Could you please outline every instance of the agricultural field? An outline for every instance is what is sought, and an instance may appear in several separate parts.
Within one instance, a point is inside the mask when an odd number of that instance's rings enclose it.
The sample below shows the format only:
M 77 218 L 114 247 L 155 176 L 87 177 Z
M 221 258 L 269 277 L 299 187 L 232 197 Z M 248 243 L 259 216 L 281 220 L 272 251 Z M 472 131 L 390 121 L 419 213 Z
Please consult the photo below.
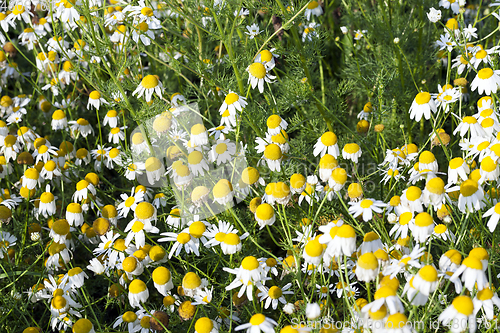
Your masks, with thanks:
M 500 90 L 500 0 L 133 0 L 7 0 L 0 3 L 0 297 L 0 333 L 136 333 L 160 332 L 333 333 L 494 332 L 499 331 L 500 241 L 500 131 L 498 94 Z

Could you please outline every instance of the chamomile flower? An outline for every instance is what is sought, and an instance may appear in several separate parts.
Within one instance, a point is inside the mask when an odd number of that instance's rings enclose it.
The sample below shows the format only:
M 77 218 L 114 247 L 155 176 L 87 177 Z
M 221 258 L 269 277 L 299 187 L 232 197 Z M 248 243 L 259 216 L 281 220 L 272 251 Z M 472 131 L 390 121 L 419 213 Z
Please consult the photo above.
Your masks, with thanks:
M 382 209 L 386 206 L 384 202 L 378 200 L 372 199 L 364 199 L 357 202 L 349 202 L 350 207 L 349 208 L 349 213 L 355 218 L 362 215 L 363 221 L 367 222 L 371 220 L 373 216 L 373 212 L 378 213 L 382 213 Z
M 459 333 L 465 331 L 468 325 L 470 333 L 476 331 L 476 319 L 474 313 L 474 306 L 473 302 L 469 296 L 464 296 L 460 295 L 453 300 L 451 305 L 446 308 L 438 317 L 438 321 L 442 322 L 444 325 L 449 326 L 450 331 L 453 333 Z
M 70 121 L 69 123 L 71 126 L 71 130 L 79 133 L 85 138 L 89 135 L 94 133 L 94 131 L 92 127 L 88 121 L 82 118 L 80 118 L 76 121 Z
M 484 270 L 483 269 L 483 263 L 479 259 L 474 256 L 469 255 L 467 258 L 465 258 L 460 266 L 454 273 L 449 280 L 453 282 L 453 281 L 459 279 L 460 274 L 462 277 L 462 282 L 464 282 L 464 286 L 471 292 L 475 287 L 479 290 L 484 289 L 487 285 L 487 278 Z
M 199 255 L 198 244 L 197 240 L 191 236 L 189 232 L 183 231 L 179 233 L 169 232 L 162 233 L 159 235 L 166 236 L 159 239 L 158 238 L 158 242 L 175 242 L 171 249 L 169 253 L 169 260 L 173 255 L 178 256 L 184 247 L 186 253 L 194 252 L 197 256 Z
M 263 94 L 264 88 L 264 82 L 270 83 L 274 83 L 275 76 L 268 73 L 269 69 L 263 64 L 258 62 L 255 62 L 249 66 L 248 65 L 247 71 L 249 74 L 248 83 L 251 83 L 252 89 L 258 86 L 259 92 Z
M 131 306 L 135 308 L 136 307 L 141 307 L 141 303 L 145 303 L 149 297 L 149 291 L 145 283 L 139 279 L 134 279 L 130 284 L 128 290 L 129 288 L 128 298 Z
M 90 93 L 88 102 L 87 107 L 87 109 L 89 109 L 91 105 L 92 106 L 99 110 L 100 106 L 105 104 L 109 104 L 103 97 L 102 99 L 101 93 L 95 90 Z
M 305 16 L 309 22 L 311 19 L 311 15 L 317 16 L 321 16 L 323 14 L 323 10 L 321 6 L 319 5 L 318 1 L 310 1 L 305 11 Z
M 473 137 L 486 137 L 486 134 L 484 130 L 478 122 L 477 119 L 471 116 L 465 116 L 462 120 L 461 122 L 456 128 L 453 133 L 454 135 L 458 133 L 459 133 L 461 137 L 463 137 L 468 133 Z
M 356 276 L 359 281 L 369 282 L 373 281 L 377 278 L 379 271 L 379 263 L 377 257 L 371 252 L 367 252 L 358 257 L 356 265 Z
M 45 217 L 47 218 L 47 217 L 55 215 L 56 211 L 56 201 L 57 197 L 52 194 L 50 190 L 50 185 L 47 185 L 46 190 L 45 192 L 41 194 L 40 198 L 39 209 L 39 214 L 41 214 Z
M 227 139 L 228 140 L 217 140 L 216 144 L 213 145 L 209 155 L 210 162 L 215 162 L 218 166 L 232 160 L 233 157 L 236 152 L 236 144 Z
M 484 94 L 489 95 L 492 93 L 496 93 L 500 83 L 499 70 L 494 70 L 490 68 L 484 68 L 479 70 L 476 76 L 471 84 L 471 91 L 477 90 L 480 95 Z
M 118 116 L 118 112 L 115 110 L 109 110 L 104 118 L 103 123 L 104 126 L 108 125 L 112 128 L 114 128 L 118 126 L 118 120 L 119 120 Z
M 241 112 L 247 105 L 246 98 L 238 95 L 238 94 L 231 90 L 228 91 L 230 92 L 226 95 L 223 103 L 219 109 L 219 113 L 222 115 L 227 109 L 231 115 L 236 115 L 236 111 L 240 111 Z
M 130 211 L 130 210 L 135 211 L 137 204 L 144 200 L 144 192 L 140 191 L 135 193 L 133 188 L 131 192 L 130 196 L 124 193 L 120 195 L 122 202 L 118 205 L 117 209 L 118 209 L 119 216 L 126 217 Z
M 234 331 L 246 330 L 247 333 L 258 333 L 262 332 L 267 333 L 274 333 L 274 327 L 278 323 L 272 319 L 265 317 L 262 313 L 258 313 L 253 315 L 250 319 L 249 323 L 243 324 L 236 327 Z
M 255 23 L 250 26 L 246 26 L 247 31 L 245 31 L 245 35 L 246 33 L 249 37 L 249 39 L 252 39 L 257 36 L 265 30 L 260 30 L 259 26 Z
M 137 98 L 144 96 L 146 102 L 150 102 L 152 97 L 153 93 L 156 93 L 162 99 L 162 84 L 159 80 L 157 76 L 151 75 L 146 75 L 142 80 L 140 84 L 132 94 L 133 95 L 137 94 Z
M 476 316 L 479 311 L 483 309 L 486 319 L 490 320 L 494 320 L 494 304 L 500 309 L 500 299 L 497 295 L 497 293 L 493 291 L 488 287 L 478 291 L 478 292 L 473 300 L 474 308 L 474 316 Z
M 355 163 L 358 163 L 358 160 L 362 153 L 361 149 L 358 144 L 354 143 L 349 143 L 344 146 L 342 152 L 342 157 L 347 160 L 350 160 Z
M 332 132 L 326 132 L 319 138 L 314 146 L 313 155 L 316 156 L 320 155 L 323 156 L 328 153 L 329 154 L 336 158 L 339 156 L 339 148 L 337 142 L 337 136 Z
M 293 284 L 289 283 L 281 288 L 278 286 L 273 286 L 269 288 L 262 286 L 259 288 L 260 292 L 257 296 L 260 298 L 259 302 L 264 302 L 264 308 L 266 309 L 272 306 L 273 310 L 277 309 L 279 303 L 285 304 L 287 303 L 284 295 L 291 295 L 295 293 L 291 290 L 289 290 Z
M 274 224 L 275 220 L 275 215 L 273 207 L 269 204 L 267 203 L 263 203 L 257 207 L 257 209 L 255 212 L 255 218 L 257 221 L 260 227 L 260 229 L 264 228 L 266 225 L 270 225 Z
M 277 171 L 280 172 L 281 170 L 281 162 L 283 158 L 283 154 L 280 148 L 277 144 L 271 143 L 265 147 L 264 153 L 262 159 L 264 161 L 265 161 L 269 169 L 273 171 Z
M 409 110 L 410 114 L 410 119 L 413 119 L 418 122 L 424 117 L 426 120 L 430 120 L 431 112 L 436 113 L 437 109 L 436 105 L 431 95 L 427 92 L 419 92 L 416 96 Z

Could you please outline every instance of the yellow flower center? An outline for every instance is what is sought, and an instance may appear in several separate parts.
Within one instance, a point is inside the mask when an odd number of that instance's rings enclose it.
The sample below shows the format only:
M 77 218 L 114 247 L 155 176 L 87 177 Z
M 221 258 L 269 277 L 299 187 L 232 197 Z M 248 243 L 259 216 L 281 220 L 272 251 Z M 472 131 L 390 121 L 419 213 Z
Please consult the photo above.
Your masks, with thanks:
M 431 97 L 430 93 L 426 92 L 420 92 L 422 93 L 418 93 L 415 98 L 416 103 L 419 105 L 427 104 L 430 101 Z
M 142 79 L 141 84 L 145 89 L 151 89 L 157 87 L 159 82 L 156 76 L 152 75 L 148 75 Z
M 470 316 L 473 312 L 474 310 L 474 306 L 472 300 L 467 296 L 458 296 L 453 300 L 452 304 L 457 311 L 462 314 L 466 316 Z
M 233 93 L 228 93 L 230 94 L 226 95 L 225 100 L 226 104 L 230 105 L 234 103 L 239 100 L 239 96 L 237 94 Z
M 266 75 L 266 69 L 264 65 L 260 63 L 254 63 L 249 66 L 249 72 L 252 76 L 257 78 L 258 79 L 263 79 Z
M 480 70 L 479 70 L 477 75 L 480 79 L 484 80 L 488 79 L 493 76 L 494 72 L 493 71 L 491 68 L 484 68 Z
M 475 181 L 471 179 L 469 179 L 465 181 L 460 185 L 460 192 L 464 197 L 468 197 L 471 196 L 478 191 L 478 183 Z

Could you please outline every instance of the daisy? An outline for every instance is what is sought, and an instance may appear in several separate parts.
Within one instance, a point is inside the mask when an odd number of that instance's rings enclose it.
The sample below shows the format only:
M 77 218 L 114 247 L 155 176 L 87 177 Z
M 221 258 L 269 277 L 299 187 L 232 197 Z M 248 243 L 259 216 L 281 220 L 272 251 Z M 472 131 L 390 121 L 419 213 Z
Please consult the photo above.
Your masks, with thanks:
M 162 84 L 156 76 L 152 75 L 148 75 L 143 78 L 141 82 L 137 88 L 132 94 L 133 95 L 138 94 L 137 97 L 138 98 L 142 97 L 144 94 L 146 102 L 150 102 L 152 97 L 153 93 L 156 93 L 162 99 Z
M 361 311 L 365 313 L 369 311 L 373 312 L 377 311 L 384 305 L 386 306 L 390 314 L 394 314 L 400 312 L 404 312 L 404 307 L 400 299 L 398 298 L 397 291 L 394 287 L 386 285 L 388 286 L 381 286 L 375 293 L 374 298 L 375 300 L 368 304 L 363 307 Z
M 445 224 L 439 224 L 434 227 L 434 229 L 432 235 L 437 238 L 439 238 L 445 241 L 452 240 L 450 241 L 455 242 L 456 238 L 454 234 L 447 228 Z
M 335 290 L 333 284 L 326 285 L 322 285 L 316 284 L 316 286 L 317 292 L 320 298 L 320 299 L 327 298 L 332 292 L 333 294 Z
M 409 110 L 410 114 L 410 119 L 413 119 L 418 122 L 420 121 L 423 116 L 426 120 L 430 120 L 431 112 L 435 113 L 437 112 L 437 108 L 435 103 L 431 96 L 428 92 L 419 92 L 416 96 Z
M 293 286 L 290 282 L 281 288 L 277 286 L 273 286 L 269 288 L 262 286 L 259 288 L 260 292 L 257 296 L 261 299 L 258 300 L 263 303 L 265 300 L 264 307 L 266 310 L 271 304 L 274 311 L 277 309 L 279 303 L 285 304 L 287 303 L 284 295 L 291 295 L 295 293 L 291 290 L 287 290 Z
M 439 40 L 435 43 L 438 48 L 439 46 L 439 50 L 442 51 L 446 49 L 447 52 L 451 52 L 454 48 L 456 46 L 456 42 L 451 38 L 447 31 L 446 31 L 444 35 L 441 35 Z
M 500 299 L 497 295 L 497 293 L 493 291 L 488 287 L 487 287 L 479 291 L 478 292 L 473 300 L 474 308 L 474 316 L 476 316 L 479 311 L 483 308 L 487 320 L 494 320 L 494 305 L 500 308 Z
M 461 212 L 465 213 L 467 211 L 472 211 L 480 210 L 485 205 L 483 201 L 484 197 L 484 192 L 482 188 L 476 180 L 468 179 L 461 184 L 460 187 L 456 186 L 448 189 L 449 192 L 460 190 L 460 195 L 458 201 L 458 206 Z
M 459 1 L 449 0 L 440 0 L 438 5 L 446 9 L 450 9 L 450 7 L 455 15 L 456 15 L 459 13 L 460 7 Z
M 335 236 L 331 242 L 329 242 L 327 247 L 324 254 L 330 257 L 338 257 L 343 255 L 347 256 L 351 256 L 356 249 L 356 234 L 354 228 L 347 224 L 342 224 L 338 229 L 335 234 Z
M 39 207 L 39 213 L 43 215 L 43 216 L 47 218 L 47 217 L 55 215 L 56 211 L 56 203 L 57 197 L 53 195 L 50 191 L 50 185 L 47 185 L 46 190 L 45 192 L 41 194 L 40 198 Z
M 189 232 L 183 231 L 179 233 L 169 232 L 162 233 L 159 235 L 166 236 L 157 240 L 159 242 L 175 242 L 171 249 L 169 253 L 169 260 L 175 253 L 175 256 L 179 256 L 180 253 L 184 247 L 186 253 L 194 252 L 197 256 L 199 255 L 198 244 L 198 240 L 191 236 Z
M 260 30 L 259 26 L 255 23 L 250 26 L 246 26 L 247 31 L 245 31 L 245 35 L 246 33 L 249 37 L 249 39 L 252 39 L 257 36 L 265 30 Z
M 145 244 L 145 233 L 158 233 L 159 229 L 153 226 L 150 221 L 147 220 L 141 221 L 137 219 L 133 219 L 127 226 L 124 231 L 128 233 L 125 239 L 125 245 L 128 246 L 134 238 L 135 239 L 135 243 L 137 247 L 143 247 Z
M 470 255 L 466 258 L 465 258 L 460 266 L 454 273 L 449 280 L 453 282 L 453 281 L 459 279 L 459 276 L 462 275 L 462 281 L 467 289 L 472 292 L 473 289 L 481 290 L 485 288 L 488 284 L 487 277 L 485 273 L 483 263 L 477 258 Z
M 264 82 L 273 83 L 274 76 L 268 73 L 269 69 L 261 63 L 256 62 L 248 66 L 247 71 L 249 74 L 248 83 L 251 83 L 252 88 L 255 89 L 256 86 L 258 86 L 259 92 L 263 94 L 264 88 Z
M 118 123 L 118 112 L 115 110 L 111 110 L 107 112 L 105 118 L 104 116 L 103 124 L 104 126 L 108 125 L 112 128 L 113 128 L 117 127 Z
M 283 155 L 281 150 L 279 146 L 273 143 L 267 145 L 264 151 L 263 158 L 262 156 L 261 161 L 265 161 L 269 169 L 273 171 L 277 171 L 280 172 L 281 170 L 281 160 L 283 159 Z
M 219 113 L 222 115 L 227 109 L 231 115 L 235 115 L 237 110 L 241 112 L 247 105 L 246 98 L 241 96 L 240 96 L 233 91 L 229 89 L 229 93 L 226 95 L 223 103 L 219 109 Z
M 355 163 L 358 163 L 358 160 L 362 153 L 362 152 L 358 144 L 354 143 L 350 143 L 345 145 L 342 151 L 342 157 L 347 160 L 351 160 Z
M 89 135 L 94 133 L 94 131 L 92 127 L 87 120 L 83 119 L 84 118 L 80 118 L 76 121 L 70 121 L 69 123 L 71 126 L 71 130 L 79 133 L 85 138 Z
M 400 214 L 398 218 L 398 223 L 397 223 L 393 226 L 389 232 L 390 237 L 394 234 L 396 238 L 399 237 L 406 238 L 408 235 L 408 231 L 413 229 L 414 221 L 412 212 L 407 211 Z
M 474 306 L 473 302 L 470 297 L 460 295 L 455 298 L 450 306 L 448 306 L 439 316 L 437 320 L 443 323 L 443 325 L 449 326 L 450 331 L 454 333 L 464 332 L 469 324 L 469 332 L 475 332 L 477 323 L 474 312 Z
M 135 308 L 136 307 L 142 307 L 141 303 L 145 303 L 149 297 L 149 292 L 145 283 L 138 279 L 134 279 L 130 284 L 128 290 L 129 288 L 128 298 L 131 306 Z
M 374 232 L 367 232 L 363 238 L 363 241 L 358 250 L 363 254 L 368 252 L 372 252 L 374 253 L 378 250 L 383 248 L 383 244 L 378 235 Z
M 422 267 L 418 259 L 425 253 L 425 247 L 420 247 L 417 243 L 410 254 L 402 256 L 400 260 L 396 259 L 391 259 L 391 264 L 383 270 L 383 275 L 390 275 L 392 279 L 397 276 L 397 274 L 403 271 L 406 271 L 408 265 L 418 268 Z
M 120 197 L 123 201 L 118 205 L 117 209 L 118 209 L 119 216 L 126 217 L 130 211 L 130 210 L 135 211 L 136 208 L 138 203 L 142 202 L 144 199 L 144 192 L 140 191 L 135 193 L 133 188 L 131 192 L 130 196 L 124 193 L 121 194 Z
M 261 284 L 261 280 L 265 279 L 265 273 L 257 258 L 251 256 L 247 256 L 242 260 L 241 264 L 238 268 L 234 269 L 224 267 L 223 270 L 232 274 L 236 275 L 235 279 L 224 289 L 229 290 L 242 286 L 237 296 L 240 297 L 247 291 L 247 296 L 249 300 L 253 300 L 252 286 L 255 284 L 259 287 Z
M 305 42 L 306 40 L 310 42 L 312 42 L 314 39 L 319 37 L 319 34 L 317 30 L 320 26 L 320 24 L 313 22 L 312 22 L 308 24 L 304 30 L 302 36 L 302 42 Z
M 271 52 L 275 50 L 273 49 L 269 50 L 263 50 L 259 52 L 255 59 L 255 62 L 259 62 L 265 65 L 267 69 L 271 69 L 275 67 L 275 58 L 279 57 L 280 56 Z
M 8 249 L 16 245 L 17 238 L 13 235 L 6 231 L 0 231 L 0 259 L 4 259 L 6 257 L 4 256 L 9 256 Z
M 471 65 L 476 69 L 477 69 L 479 65 L 483 62 L 486 65 L 492 66 L 491 55 L 493 55 L 498 52 L 498 47 L 495 46 L 495 47 L 485 50 L 479 45 L 473 48 L 472 48 L 471 52 L 473 56 L 470 60 Z M 471 24 L 470 27 L 472 28 Z
M 57 156 L 57 151 L 55 147 L 49 145 L 41 144 L 36 149 L 33 153 L 33 157 L 35 158 L 35 163 L 37 163 L 41 161 L 43 161 L 43 163 L 47 163 L 49 159 L 53 157 L 53 156 Z
M 359 281 L 369 282 L 374 280 L 378 277 L 379 271 L 379 263 L 377 257 L 371 252 L 367 252 L 358 257 L 356 265 L 356 276 Z
M 91 105 L 92 106 L 99 110 L 100 106 L 104 104 L 109 104 L 105 99 L 101 97 L 101 93 L 95 90 L 90 93 L 88 102 L 87 107 L 87 109 L 89 109 Z
M 361 215 L 362 215 L 364 221 L 366 222 L 371 220 L 373 216 L 373 212 L 380 214 L 386 205 L 384 202 L 378 200 L 372 199 L 364 199 L 357 202 L 349 202 L 350 207 L 349 208 L 349 213 L 354 217 L 352 218 L 356 218 Z
M 212 162 L 216 162 L 217 166 L 221 164 L 225 164 L 230 161 L 236 152 L 236 144 L 227 139 L 228 140 L 217 140 L 216 144 L 213 145 L 209 155 L 209 160 Z
M 479 94 L 482 95 L 483 93 L 487 95 L 491 95 L 491 93 L 496 93 L 500 82 L 500 77 L 498 76 L 500 72 L 499 70 L 495 70 L 495 71 L 490 68 L 484 68 L 479 70 L 476 77 L 474 79 L 471 84 L 471 90 L 474 91 L 477 89 Z
M 477 119 L 471 116 L 465 116 L 462 120 L 461 122 L 456 128 L 453 133 L 454 135 L 460 132 L 460 136 L 463 137 L 468 133 L 469 133 L 471 137 L 486 137 L 486 134 L 484 130 L 478 122 Z
M 311 19 L 311 15 L 318 16 L 322 15 L 323 14 L 323 10 L 322 8 L 317 1 L 311 1 L 308 5 L 305 11 L 305 16 L 309 22 Z
M 463 181 L 468 179 L 468 175 L 470 172 L 469 166 L 467 164 L 461 157 L 457 157 L 450 160 L 448 168 L 448 184 L 456 184 L 459 180 L 459 179 Z
M 250 319 L 249 323 L 243 324 L 236 327 L 234 331 L 238 331 L 246 329 L 246 333 L 258 333 L 262 332 L 267 333 L 274 333 L 274 327 L 278 323 L 272 319 L 266 317 L 262 314 L 258 313 L 253 315 Z

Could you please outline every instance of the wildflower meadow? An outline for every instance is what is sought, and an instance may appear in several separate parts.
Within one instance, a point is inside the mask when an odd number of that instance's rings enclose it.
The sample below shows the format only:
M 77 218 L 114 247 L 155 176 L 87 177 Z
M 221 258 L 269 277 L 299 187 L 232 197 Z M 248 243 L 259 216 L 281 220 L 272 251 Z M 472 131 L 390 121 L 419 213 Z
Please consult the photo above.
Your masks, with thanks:
M 165 332 L 328 333 L 499 332 L 500 276 L 500 110 L 500 0 L 0 0 L 0 328 L 0 332 L 27 333 L 132 333 Z

